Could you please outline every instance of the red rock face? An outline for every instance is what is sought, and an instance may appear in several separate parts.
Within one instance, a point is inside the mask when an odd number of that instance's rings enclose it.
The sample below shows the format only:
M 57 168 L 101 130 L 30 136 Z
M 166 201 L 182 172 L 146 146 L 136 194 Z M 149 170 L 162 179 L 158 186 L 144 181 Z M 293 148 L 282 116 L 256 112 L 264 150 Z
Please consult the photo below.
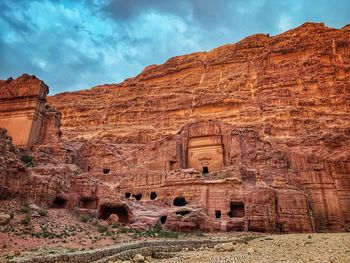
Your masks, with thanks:
M 2 199 L 10 197 L 15 196 L 13 189 L 17 183 L 19 181 L 27 176 L 25 168 L 23 164 L 20 160 L 19 151 L 12 143 L 12 139 L 7 134 L 6 130 L 0 127 L 0 181 L 2 182 L 0 186 L 0 199 Z
M 165 228 L 184 231 L 202 230 L 207 231 L 258 231 L 281 232 L 343 231 L 350 228 L 350 32 L 348 27 L 333 29 L 320 24 L 307 23 L 297 28 L 273 37 L 261 34 L 248 37 L 237 43 L 217 48 L 209 52 L 203 52 L 172 58 L 162 65 L 149 66 L 139 75 L 120 84 L 99 86 L 90 90 L 59 94 L 47 100 L 62 113 L 62 137 L 46 137 L 45 142 L 35 146 L 35 157 L 43 163 L 51 150 L 57 164 L 64 164 L 85 173 L 62 182 L 71 182 L 53 193 L 52 197 L 68 200 L 67 206 L 95 211 L 98 217 L 107 219 L 114 213 L 127 224 L 137 228 L 147 228 L 160 221 Z M 55 118 L 50 118 L 48 130 L 55 131 Z M 60 150 L 53 150 L 58 145 Z
M 102 180 L 113 184 L 121 191 L 149 194 L 151 190 L 157 191 L 159 199 L 170 202 L 177 194 L 183 194 L 194 203 L 200 203 L 205 207 L 210 218 L 214 218 L 215 211 L 222 211 L 221 228 L 238 228 L 263 231 L 312 231 L 342 230 L 350 225 L 350 165 L 349 161 L 350 95 L 350 32 L 347 27 L 340 29 L 329 28 L 321 24 L 307 23 L 297 28 L 273 37 L 261 34 L 248 37 L 235 44 L 223 46 L 210 51 L 172 58 L 162 65 L 149 66 L 139 75 L 120 84 L 100 86 L 84 91 L 60 94 L 48 99 L 62 114 L 62 128 L 64 140 L 75 144 L 80 156 L 80 166 Z M 239 224 L 227 216 L 231 201 L 244 203 L 245 215 Z M 216 175 L 209 173 L 209 177 L 218 183 L 214 186 L 206 183 L 206 177 L 200 173 L 188 174 L 180 170 L 193 167 L 199 171 L 207 166 L 217 171 Z M 192 139 L 186 124 L 201 121 Z M 219 120 L 216 131 L 208 132 L 209 119 Z M 239 183 L 230 184 L 218 182 L 222 179 L 235 178 Z M 102 174 L 105 167 L 110 169 L 109 174 Z

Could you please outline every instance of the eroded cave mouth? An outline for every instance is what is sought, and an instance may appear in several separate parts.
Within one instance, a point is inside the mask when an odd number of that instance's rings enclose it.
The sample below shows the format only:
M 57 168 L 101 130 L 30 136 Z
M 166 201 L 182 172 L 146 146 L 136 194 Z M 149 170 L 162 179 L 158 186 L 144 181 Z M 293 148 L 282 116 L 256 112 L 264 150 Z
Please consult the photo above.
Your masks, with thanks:
M 179 215 L 183 216 L 188 214 L 192 211 L 185 210 L 181 210 L 183 211 L 176 211 L 175 214 L 178 215 Z
M 137 200 L 139 201 L 140 199 L 141 201 L 142 195 L 141 193 L 137 193 L 139 194 L 134 194 L 133 197 Z
M 215 213 L 215 215 L 216 219 L 220 219 L 221 217 L 221 211 L 220 210 L 216 210 Z
M 104 168 L 103 169 L 103 174 L 109 174 L 110 170 L 110 168 L 106 167 Z
M 176 206 L 185 206 L 187 203 L 185 197 L 176 197 L 173 202 L 173 205 Z
M 124 198 L 130 198 L 131 197 L 131 193 L 130 192 L 126 192 L 124 196 L 126 197 Z
M 67 201 L 67 200 L 61 197 L 56 197 L 53 202 L 51 206 L 51 208 L 57 208 L 62 209 L 66 207 Z
M 157 193 L 155 192 L 151 192 L 150 195 L 150 199 L 153 200 L 157 198 Z
M 244 203 L 242 202 L 231 202 L 230 205 L 230 212 L 228 214 L 229 217 L 234 218 L 240 218 L 244 217 L 245 213 L 244 207 Z
M 165 224 L 167 219 L 167 216 L 161 216 L 160 220 L 161 224 Z
M 129 223 L 129 214 L 127 208 L 123 205 L 111 205 L 107 204 L 109 205 L 101 205 L 99 210 L 98 217 L 100 219 L 107 220 L 111 214 L 115 214 L 118 216 L 119 220 L 119 222 L 125 224 Z

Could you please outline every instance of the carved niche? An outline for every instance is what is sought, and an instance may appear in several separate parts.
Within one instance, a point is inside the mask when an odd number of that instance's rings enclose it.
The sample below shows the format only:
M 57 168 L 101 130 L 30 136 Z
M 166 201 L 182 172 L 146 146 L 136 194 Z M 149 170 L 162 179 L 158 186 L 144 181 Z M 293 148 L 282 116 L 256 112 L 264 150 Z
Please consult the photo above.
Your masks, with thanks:
M 189 127 L 187 146 L 187 164 L 189 168 L 194 168 L 199 171 L 206 173 L 213 171 L 222 169 L 224 163 L 223 158 L 224 151 L 220 126 L 215 123 L 209 122 L 203 122 Z

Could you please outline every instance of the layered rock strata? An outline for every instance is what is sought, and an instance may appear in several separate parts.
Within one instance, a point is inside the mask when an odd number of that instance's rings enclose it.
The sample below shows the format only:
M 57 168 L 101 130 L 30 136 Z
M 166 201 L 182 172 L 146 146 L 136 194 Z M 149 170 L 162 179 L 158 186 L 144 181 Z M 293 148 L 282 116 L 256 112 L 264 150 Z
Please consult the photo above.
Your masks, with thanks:
M 58 191 L 53 191 L 47 205 L 81 209 L 94 213 L 99 219 L 117 218 L 123 224 L 138 228 L 148 228 L 159 222 L 167 229 L 186 231 L 200 230 L 288 232 L 343 231 L 350 228 L 350 31 L 349 26 L 339 29 L 329 28 L 319 23 L 307 23 L 297 28 L 273 37 L 261 34 L 250 36 L 235 44 L 223 46 L 208 52 L 203 52 L 172 58 L 163 64 L 148 66 L 140 75 L 118 84 L 98 86 L 89 90 L 59 94 L 47 100 L 62 113 L 62 139 L 58 130 L 59 120 L 48 116 L 41 141 L 33 147 L 34 156 L 39 163 L 50 163 L 55 167 L 72 167 L 69 178 L 63 178 Z M 39 167 L 31 172 L 46 174 Z
M 104 85 L 78 92 L 59 94 L 48 99 L 62 114 L 62 128 L 64 140 L 75 145 L 80 157 L 79 164 L 86 171 L 118 188 L 133 192 L 150 193 L 152 189 L 162 192 L 157 198 L 167 198 L 171 204 L 173 197 L 182 192 L 203 205 L 212 219 L 216 210 L 209 202 L 203 204 L 203 198 L 221 207 L 221 213 L 227 215 L 230 201 L 238 201 L 230 193 L 240 193 L 240 201 L 247 200 L 245 204 L 245 219 L 254 230 L 269 230 L 281 228 L 299 229 L 306 225 L 319 231 L 341 230 L 349 226 L 350 218 L 350 164 L 349 160 L 350 124 L 350 33 L 349 26 L 339 29 L 329 28 L 320 23 L 307 23 L 299 27 L 273 37 L 261 34 L 250 36 L 235 44 L 223 46 L 207 52 L 202 52 L 172 58 L 163 64 L 149 66 L 139 75 L 116 85 Z M 175 144 L 177 134 L 188 124 L 209 119 L 221 121 L 233 127 L 221 133 L 221 141 L 209 134 L 201 146 L 199 141 L 185 139 Z M 224 183 L 214 176 L 215 184 L 208 184 L 202 174 L 206 159 L 216 154 L 215 161 L 209 171 L 213 169 L 232 181 Z M 194 173 L 187 182 L 188 172 L 175 173 L 174 171 L 194 167 L 200 174 Z M 193 163 L 188 159 L 188 153 L 198 157 Z M 206 194 L 211 186 L 217 194 Z M 210 147 L 205 148 L 206 140 L 212 141 Z M 228 222 L 226 229 L 237 227 Z M 255 188 L 256 178 L 262 178 Z M 202 124 L 201 129 L 206 129 L 207 124 Z M 310 219 L 312 223 L 305 224 Z

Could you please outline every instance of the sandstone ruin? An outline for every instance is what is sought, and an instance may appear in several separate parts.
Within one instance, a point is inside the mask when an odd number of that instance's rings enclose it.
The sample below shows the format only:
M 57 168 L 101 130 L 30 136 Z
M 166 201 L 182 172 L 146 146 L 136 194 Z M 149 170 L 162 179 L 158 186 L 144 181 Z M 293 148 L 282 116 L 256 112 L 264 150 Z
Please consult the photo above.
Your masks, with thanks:
M 42 81 L 33 76 L 30 76 L 25 74 L 22 77 L 15 80 L 11 78 L 0 82 L 0 127 L 5 127 L 11 135 L 15 144 L 19 146 L 30 147 L 34 144 L 39 142 L 40 134 L 43 124 L 43 120 L 46 109 L 45 108 L 46 98 L 49 89 L 47 85 Z
M 350 28 L 334 29 L 318 23 L 307 23 L 297 28 L 273 37 L 261 34 L 250 36 L 235 44 L 223 46 L 208 52 L 203 52 L 172 58 L 163 64 L 149 66 L 139 75 L 120 84 L 104 85 L 81 91 L 60 94 L 46 98 L 48 87 L 37 78 L 26 75 L 0 82 L 0 127 L 6 128 L 15 145 L 30 150 L 36 166 L 27 169 L 20 160 L 21 153 L 2 129 L 0 135 L 2 157 L 0 161 L 0 197 L 5 198 L 26 198 L 43 206 L 89 212 L 100 219 L 107 220 L 112 216 L 121 223 L 136 228 L 148 228 L 159 222 L 167 229 L 179 231 L 240 231 L 283 232 L 346 231 L 350 226 Z

